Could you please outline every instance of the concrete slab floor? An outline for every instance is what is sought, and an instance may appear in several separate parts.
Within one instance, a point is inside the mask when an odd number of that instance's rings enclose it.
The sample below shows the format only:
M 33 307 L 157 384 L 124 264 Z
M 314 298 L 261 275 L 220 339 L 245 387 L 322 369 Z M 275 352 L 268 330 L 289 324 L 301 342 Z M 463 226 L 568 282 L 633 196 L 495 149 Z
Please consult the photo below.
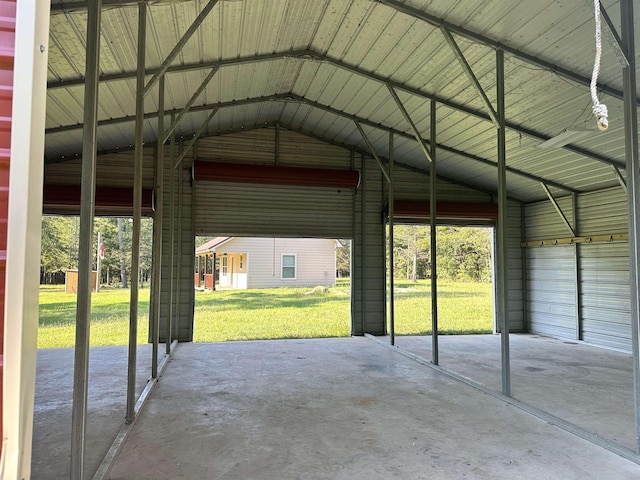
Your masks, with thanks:
M 385 479 L 392 478 L 425 479 L 640 479 L 640 466 L 559 429 L 535 417 L 364 338 L 351 338 L 180 345 L 125 443 L 109 477 L 113 480 L 178 479 Z
M 70 477 L 71 423 L 74 353 L 74 348 L 38 350 L 35 401 L 32 466 L 32 480 L 57 480 Z M 85 462 L 87 478 L 91 478 L 107 452 L 123 423 L 126 411 L 126 396 L 128 348 L 119 347 L 91 347 L 89 365 L 88 418 Z M 137 352 L 137 397 L 142 392 L 150 376 L 151 366 L 151 345 L 139 345 Z
M 512 397 L 574 424 L 585 430 L 626 447 L 631 450 L 635 450 L 635 431 L 633 385 L 633 363 L 631 355 L 580 343 L 527 334 L 510 334 L 510 345 Z M 499 335 L 476 335 L 454 336 L 440 335 L 439 340 L 439 362 L 441 366 L 499 392 L 501 388 L 501 355 Z M 403 337 L 396 337 L 396 345 L 426 359 L 431 360 L 431 337 Z

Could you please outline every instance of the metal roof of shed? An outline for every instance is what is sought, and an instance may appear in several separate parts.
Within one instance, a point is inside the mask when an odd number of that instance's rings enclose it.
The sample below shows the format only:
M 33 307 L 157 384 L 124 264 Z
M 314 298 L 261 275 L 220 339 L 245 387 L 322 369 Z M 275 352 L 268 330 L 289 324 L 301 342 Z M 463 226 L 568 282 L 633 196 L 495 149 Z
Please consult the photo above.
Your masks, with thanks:
M 387 155 L 388 130 L 396 131 L 395 158 L 404 164 L 427 170 L 429 165 L 389 91 L 391 84 L 424 137 L 429 137 L 431 98 L 437 101 L 438 174 L 491 191 L 497 191 L 497 132 L 483 101 L 462 68 L 446 35 L 449 31 L 493 105 L 496 101 L 495 47 L 505 48 L 508 195 L 526 202 L 547 198 L 539 183 L 544 180 L 555 195 L 594 190 L 619 184 L 613 165 L 624 172 L 624 141 L 621 68 L 613 49 L 604 37 L 599 90 L 609 109 L 610 128 L 564 148 L 540 149 L 538 144 L 568 128 L 595 128 L 588 85 L 595 51 L 592 1 L 469 0 L 453 2 L 446 0 L 287 0 L 249 1 L 219 0 L 171 65 L 166 76 L 166 110 L 179 112 L 213 69 L 211 80 L 176 130 L 186 138 L 198 130 L 212 109 L 220 108 L 205 131 L 205 136 L 275 124 L 363 151 L 368 149 L 353 120 L 359 120 L 379 155 Z M 52 0 L 45 160 L 54 161 L 80 156 L 82 147 L 83 84 L 86 26 L 86 2 Z M 137 22 L 136 1 L 103 0 L 98 152 L 127 148 L 134 143 Z M 199 0 L 149 2 L 146 66 L 149 75 L 156 70 L 209 1 Z M 145 101 L 144 141 L 156 142 L 157 84 Z M 601 1 L 613 24 L 619 29 L 618 1 Z

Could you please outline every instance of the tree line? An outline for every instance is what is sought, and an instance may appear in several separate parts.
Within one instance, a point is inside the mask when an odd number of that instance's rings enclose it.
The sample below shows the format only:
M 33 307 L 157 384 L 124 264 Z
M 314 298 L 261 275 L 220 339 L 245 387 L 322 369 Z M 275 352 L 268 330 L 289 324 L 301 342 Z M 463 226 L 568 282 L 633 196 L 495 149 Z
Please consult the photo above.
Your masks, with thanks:
M 79 224 L 79 217 L 73 216 L 42 216 L 41 273 L 41 283 L 64 283 L 65 270 L 78 269 Z M 93 237 L 94 259 L 93 269 L 96 269 L 98 232 L 101 233 L 104 246 L 104 258 L 101 262 L 100 277 L 100 284 L 119 284 L 126 289 L 130 281 L 132 236 L 132 218 L 117 218 L 97 217 L 94 221 L 94 233 Z M 151 218 L 143 218 L 141 222 L 140 245 L 140 281 L 144 282 L 149 279 L 151 271 L 152 245 L 152 235 L 153 223 Z
M 452 280 L 486 282 L 491 281 L 492 268 L 491 241 L 492 232 L 490 228 L 439 226 L 437 232 L 437 263 L 438 278 Z M 78 268 L 79 217 L 42 216 L 41 283 L 64 283 L 65 270 Z M 97 217 L 94 222 L 94 259 L 97 258 L 97 234 L 101 231 L 105 255 L 101 263 L 100 280 L 102 284 L 119 284 L 126 288 L 130 281 L 132 220 L 128 218 L 113 218 Z M 430 278 L 430 227 L 419 225 L 395 225 L 394 230 L 394 247 L 395 277 L 415 281 Z M 140 281 L 146 282 L 151 275 L 153 221 L 149 218 L 143 218 L 141 224 L 140 259 Z M 344 246 L 337 249 L 336 263 L 338 276 L 346 277 L 350 275 L 350 241 L 342 241 Z M 210 238 L 198 237 L 197 241 L 203 242 Z
M 492 232 L 491 228 L 470 227 L 438 226 L 437 231 L 437 278 L 460 281 L 490 282 L 492 273 L 492 263 L 491 240 Z M 394 230 L 394 256 L 395 278 L 403 278 L 415 282 L 419 279 L 426 279 L 430 277 L 430 227 L 419 225 L 395 225 Z M 349 241 L 344 241 L 344 247 L 337 249 L 337 267 L 339 276 L 349 276 L 350 262 L 350 254 Z

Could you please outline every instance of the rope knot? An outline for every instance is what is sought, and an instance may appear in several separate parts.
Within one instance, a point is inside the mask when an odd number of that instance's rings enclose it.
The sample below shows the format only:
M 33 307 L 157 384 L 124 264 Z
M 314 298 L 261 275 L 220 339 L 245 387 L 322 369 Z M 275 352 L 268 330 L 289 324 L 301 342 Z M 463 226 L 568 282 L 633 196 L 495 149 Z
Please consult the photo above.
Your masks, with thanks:
M 593 105 L 592 112 L 596 116 L 598 129 L 601 131 L 606 131 L 608 128 L 608 111 L 606 105 L 598 103 L 598 104 Z

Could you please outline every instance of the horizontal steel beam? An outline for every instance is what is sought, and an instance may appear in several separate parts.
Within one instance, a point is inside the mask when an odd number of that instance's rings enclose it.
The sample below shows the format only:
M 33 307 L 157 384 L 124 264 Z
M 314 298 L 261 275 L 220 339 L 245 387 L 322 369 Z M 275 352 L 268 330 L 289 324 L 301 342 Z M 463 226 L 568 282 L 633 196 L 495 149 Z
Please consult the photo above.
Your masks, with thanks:
M 274 101 L 300 103 L 361 124 L 387 132 L 392 132 L 400 137 L 415 140 L 414 135 L 391 128 L 333 108 L 291 93 L 287 93 L 218 103 L 196 106 L 191 108 L 191 112 L 209 111 L 213 108 L 220 109 L 257 103 Z M 507 172 L 538 182 L 545 182 L 547 185 L 573 193 L 580 193 L 579 191 L 563 184 L 546 179 L 512 167 L 507 167 Z M 441 144 L 436 144 L 437 148 L 495 168 L 497 164 L 490 160 Z M 111 125 L 136 121 L 134 116 L 128 116 L 99 121 L 99 126 Z M 46 134 L 59 133 L 82 128 L 81 124 L 69 127 L 56 127 L 46 130 Z M 157 118 L 157 112 L 145 114 L 145 119 Z M 166 115 L 176 114 L 181 110 L 176 109 L 165 111 Z M 423 139 L 426 144 L 430 145 L 429 140 Z
M 434 101 L 447 107 L 485 121 L 492 122 L 491 118 L 487 113 L 473 109 L 465 105 L 391 80 L 371 72 L 366 71 L 333 58 L 307 50 L 286 52 L 223 60 L 212 62 L 182 65 L 169 68 L 166 73 L 174 73 L 207 68 L 212 68 L 276 60 L 285 58 L 318 61 L 326 63 L 372 80 L 377 81 L 389 87 L 409 93 L 416 96 Z M 566 145 L 561 148 L 608 165 L 614 165 L 622 169 L 626 168 L 624 163 L 580 147 Z M 506 127 L 509 129 L 543 142 L 549 140 L 551 136 L 517 124 L 513 122 L 506 121 Z M 135 78 L 135 72 L 127 72 L 100 77 L 102 82 Z M 82 85 L 83 79 L 73 79 L 68 81 L 52 83 L 47 87 L 53 89 L 67 86 Z M 80 124 L 73 126 L 53 127 L 63 131 L 68 127 L 72 129 L 81 128 Z M 147 70 L 147 74 L 152 74 L 158 70 Z
M 102 8 L 104 9 L 118 7 L 136 7 L 139 3 L 144 2 L 150 5 L 154 5 L 160 3 L 185 3 L 193 1 L 191 0 L 102 0 Z M 87 1 L 75 1 L 63 3 L 54 3 L 56 0 L 52 0 L 50 11 L 51 15 L 61 14 L 87 10 L 89 2 Z
M 485 36 L 449 22 L 441 18 L 405 4 L 398 0 L 370 0 L 372 1 L 383 4 L 411 17 L 425 22 L 437 28 L 445 28 L 450 31 L 475 42 L 480 43 L 495 49 L 500 48 L 505 52 L 527 63 L 547 70 L 575 83 L 589 87 L 591 79 L 577 73 L 572 70 L 554 64 Z M 599 84 L 599 90 L 615 98 L 622 100 L 623 96 L 622 91 L 606 85 Z

